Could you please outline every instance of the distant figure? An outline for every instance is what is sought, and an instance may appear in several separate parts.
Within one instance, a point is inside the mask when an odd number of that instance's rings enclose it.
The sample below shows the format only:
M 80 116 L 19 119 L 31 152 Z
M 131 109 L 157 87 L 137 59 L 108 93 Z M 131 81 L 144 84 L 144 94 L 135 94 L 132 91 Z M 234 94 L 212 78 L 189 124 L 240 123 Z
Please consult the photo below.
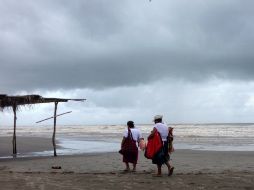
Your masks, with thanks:
M 123 161 L 126 165 L 126 169 L 123 171 L 127 172 L 131 170 L 130 169 L 129 163 L 133 163 L 133 167 L 132 171 L 135 172 L 136 170 L 136 166 L 138 159 L 138 151 L 137 142 L 138 142 L 142 139 L 140 130 L 135 128 L 134 123 L 133 121 L 128 121 L 127 124 L 127 128 L 124 132 L 124 134 L 121 145 L 121 150 L 118 152 L 121 153 L 123 156 Z
M 154 118 L 154 122 L 155 124 L 153 129 L 151 133 L 151 137 L 155 132 L 156 130 L 159 132 L 163 145 L 161 149 L 155 155 L 152 159 L 152 163 L 157 165 L 158 170 L 157 175 L 157 176 L 161 176 L 162 175 L 161 168 L 163 164 L 167 164 L 166 165 L 168 168 L 168 176 L 171 176 L 173 173 L 174 167 L 170 165 L 169 160 L 170 162 L 170 159 L 169 152 L 173 151 L 168 148 L 172 149 L 172 147 L 169 147 L 169 141 L 168 143 L 169 138 L 169 134 L 172 132 L 170 128 L 166 127 L 168 126 L 162 122 L 163 115 L 156 115 Z M 170 137 L 171 139 L 171 134 Z
M 174 152 L 173 141 L 174 140 L 173 131 L 174 128 L 170 127 L 168 127 L 168 139 L 167 137 L 168 143 L 168 150 L 169 154 L 173 153 Z
M 145 151 L 146 146 L 146 142 L 145 142 L 144 138 L 140 138 L 139 144 L 139 148 L 143 151 Z

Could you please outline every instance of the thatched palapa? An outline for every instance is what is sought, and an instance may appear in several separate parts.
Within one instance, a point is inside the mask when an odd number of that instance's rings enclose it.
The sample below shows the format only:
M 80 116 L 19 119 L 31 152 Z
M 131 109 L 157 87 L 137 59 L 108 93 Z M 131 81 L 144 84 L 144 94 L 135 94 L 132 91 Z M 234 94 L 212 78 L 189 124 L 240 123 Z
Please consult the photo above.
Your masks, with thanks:
M 34 95 L 14 96 L 9 96 L 5 94 L 0 94 L 0 108 L 2 111 L 6 108 L 11 108 L 13 109 L 14 117 L 14 124 L 13 139 L 12 144 L 13 142 L 13 156 L 16 156 L 17 152 L 16 143 L 16 119 L 17 121 L 16 113 L 17 109 L 21 106 L 31 105 L 35 104 L 46 103 L 54 103 L 55 107 L 54 112 L 54 129 L 52 139 L 52 141 L 54 149 L 54 156 L 57 156 L 56 151 L 55 137 L 56 129 L 56 128 L 57 106 L 59 102 L 78 101 L 83 101 L 86 99 L 73 99 L 53 98 L 45 98 L 39 95 Z
M 0 108 L 3 109 L 7 107 L 20 106 L 35 104 L 43 103 L 60 102 L 68 102 L 69 100 L 76 101 L 83 101 L 86 99 L 72 99 L 54 98 L 45 98 L 39 95 L 34 95 L 16 96 L 9 96 L 2 94 L 0 94 Z

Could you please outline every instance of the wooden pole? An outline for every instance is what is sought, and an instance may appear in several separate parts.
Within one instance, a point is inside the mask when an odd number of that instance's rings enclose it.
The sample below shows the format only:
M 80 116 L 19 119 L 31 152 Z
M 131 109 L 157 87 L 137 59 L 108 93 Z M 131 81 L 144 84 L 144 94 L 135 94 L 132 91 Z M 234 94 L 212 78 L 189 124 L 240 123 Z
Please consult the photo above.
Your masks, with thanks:
M 54 129 L 53 133 L 52 140 L 54 151 L 54 156 L 56 157 L 57 156 L 56 149 L 55 137 L 56 133 L 56 119 L 57 115 L 56 117 L 57 113 L 57 108 L 58 102 L 55 102 L 54 117 Z
M 15 103 L 12 108 L 13 108 L 14 118 L 14 125 L 13 138 L 12 142 L 13 146 L 13 157 L 16 157 L 17 152 L 16 143 L 16 119 L 17 121 L 16 113 L 17 107 Z

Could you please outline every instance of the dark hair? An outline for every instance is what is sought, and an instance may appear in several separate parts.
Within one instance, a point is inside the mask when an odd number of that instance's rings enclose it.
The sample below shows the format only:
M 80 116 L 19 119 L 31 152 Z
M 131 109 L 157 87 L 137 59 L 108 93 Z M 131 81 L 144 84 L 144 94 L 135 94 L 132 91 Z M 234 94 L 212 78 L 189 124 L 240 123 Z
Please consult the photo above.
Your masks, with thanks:
M 134 122 L 132 121 L 128 121 L 127 124 L 128 127 L 130 128 L 134 128 Z
M 160 118 L 153 121 L 156 123 L 161 123 L 162 121 L 162 119 Z

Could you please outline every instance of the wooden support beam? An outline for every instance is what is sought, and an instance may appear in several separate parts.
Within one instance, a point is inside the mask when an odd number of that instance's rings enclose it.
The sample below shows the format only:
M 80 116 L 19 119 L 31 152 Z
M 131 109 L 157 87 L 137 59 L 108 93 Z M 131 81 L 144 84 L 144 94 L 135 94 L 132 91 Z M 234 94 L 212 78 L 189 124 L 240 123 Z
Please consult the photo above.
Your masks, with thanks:
M 14 125 L 13 138 L 12 142 L 13 146 L 13 157 L 16 157 L 17 152 L 16 141 L 16 121 L 17 119 L 16 114 L 17 106 L 15 103 L 12 108 L 13 108 L 14 118 Z
M 56 157 L 57 156 L 56 149 L 55 137 L 56 135 L 56 119 L 58 102 L 55 102 L 54 115 L 54 129 L 53 133 L 52 140 L 54 151 L 54 156 Z
M 56 115 L 56 117 L 60 116 L 71 113 L 73 111 L 69 111 L 67 112 L 66 112 Z M 35 122 L 38 123 L 51 119 L 52 119 L 55 117 L 53 116 L 48 118 Z

